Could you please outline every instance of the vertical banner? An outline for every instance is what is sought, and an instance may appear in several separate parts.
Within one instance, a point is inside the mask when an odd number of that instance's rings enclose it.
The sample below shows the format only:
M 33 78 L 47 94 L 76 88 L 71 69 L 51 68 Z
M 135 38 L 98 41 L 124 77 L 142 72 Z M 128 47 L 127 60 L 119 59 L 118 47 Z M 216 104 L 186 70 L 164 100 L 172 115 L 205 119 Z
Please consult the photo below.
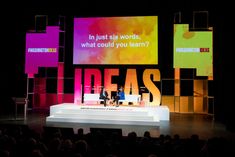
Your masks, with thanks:
M 59 34 L 59 26 L 47 26 L 46 31 L 45 33 L 27 33 L 26 36 L 26 43 L 25 64 L 25 73 L 32 77 L 33 75 L 38 73 L 38 68 L 41 67 L 56 67 L 58 66 L 58 62 Z

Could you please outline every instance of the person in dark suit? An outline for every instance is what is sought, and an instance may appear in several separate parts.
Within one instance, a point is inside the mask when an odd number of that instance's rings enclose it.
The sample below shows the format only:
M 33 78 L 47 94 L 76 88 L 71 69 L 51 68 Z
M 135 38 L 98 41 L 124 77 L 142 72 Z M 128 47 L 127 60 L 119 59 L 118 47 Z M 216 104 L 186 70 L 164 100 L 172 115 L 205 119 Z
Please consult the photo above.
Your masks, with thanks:
M 106 107 L 107 101 L 107 100 L 111 100 L 108 98 L 108 94 L 105 88 L 103 87 L 101 90 L 100 95 L 100 99 L 103 99 L 104 101 L 104 107 Z

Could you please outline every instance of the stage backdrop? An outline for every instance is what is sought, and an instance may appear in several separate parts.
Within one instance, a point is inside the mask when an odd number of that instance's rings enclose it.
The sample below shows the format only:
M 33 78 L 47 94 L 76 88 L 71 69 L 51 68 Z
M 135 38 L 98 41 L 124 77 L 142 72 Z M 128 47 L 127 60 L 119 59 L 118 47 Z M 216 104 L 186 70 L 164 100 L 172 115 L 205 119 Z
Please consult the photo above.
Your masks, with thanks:
M 30 37 L 30 32 L 26 37 L 26 62 L 25 66 L 27 74 L 36 74 L 38 69 L 38 73 L 31 84 L 30 93 L 33 102 L 32 107 L 45 108 L 59 103 L 70 102 L 80 105 L 83 103 L 83 95 L 86 93 L 99 93 L 100 87 L 105 86 L 108 90 L 110 96 L 117 90 L 118 86 L 123 85 L 126 94 L 139 94 L 145 106 L 155 106 L 164 105 L 168 106 L 171 112 L 192 113 L 209 113 L 211 104 L 213 104 L 213 53 L 213 28 L 203 31 L 191 31 L 188 24 L 176 24 L 172 35 L 174 48 L 170 56 L 165 50 L 158 51 L 158 16 L 134 16 L 132 17 L 105 17 L 73 18 L 74 31 L 71 36 L 59 36 L 67 30 L 60 31 L 58 26 L 47 26 L 47 32 L 31 34 L 35 37 Z M 58 41 L 64 37 L 68 41 L 73 41 L 73 51 L 58 51 L 58 48 L 65 48 Z M 58 55 L 68 59 L 58 62 Z M 168 62 L 164 63 L 165 59 L 160 61 L 158 56 L 166 57 Z

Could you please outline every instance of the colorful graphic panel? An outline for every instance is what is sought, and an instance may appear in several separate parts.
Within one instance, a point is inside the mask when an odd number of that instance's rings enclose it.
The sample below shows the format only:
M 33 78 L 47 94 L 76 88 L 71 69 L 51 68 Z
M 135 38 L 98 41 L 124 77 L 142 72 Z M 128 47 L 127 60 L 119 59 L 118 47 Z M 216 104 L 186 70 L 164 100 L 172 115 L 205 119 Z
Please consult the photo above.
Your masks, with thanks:
M 213 31 L 189 31 L 189 25 L 187 24 L 175 24 L 174 27 L 174 68 L 196 68 L 196 75 L 199 76 L 213 76 Z
M 31 75 L 38 73 L 38 68 L 41 67 L 57 67 L 58 65 L 58 58 L 59 38 L 59 26 L 47 26 L 46 31 L 45 33 L 27 33 L 26 36 L 26 52 L 25 69 L 25 73 Z
M 138 64 L 158 64 L 158 16 L 141 16 L 137 17 L 112 17 L 90 18 L 74 18 L 74 34 L 73 57 L 73 64 Z

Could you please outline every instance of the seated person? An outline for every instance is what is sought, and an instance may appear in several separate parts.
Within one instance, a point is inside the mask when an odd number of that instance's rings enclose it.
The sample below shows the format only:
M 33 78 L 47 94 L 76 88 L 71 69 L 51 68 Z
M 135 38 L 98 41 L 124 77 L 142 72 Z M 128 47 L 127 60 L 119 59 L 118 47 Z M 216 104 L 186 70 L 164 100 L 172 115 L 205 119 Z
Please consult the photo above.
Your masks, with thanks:
M 99 98 L 104 100 L 104 107 L 106 107 L 107 102 L 105 101 L 109 100 L 107 91 L 106 91 L 104 87 L 101 89 L 100 96 Z
M 117 108 L 119 106 L 119 102 L 117 101 L 122 100 L 126 99 L 125 98 L 125 95 L 123 87 L 120 87 L 119 91 L 117 91 L 117 93 L 116 97 L 115 97 L 113 102 L 117 102 L 116 103 Z

